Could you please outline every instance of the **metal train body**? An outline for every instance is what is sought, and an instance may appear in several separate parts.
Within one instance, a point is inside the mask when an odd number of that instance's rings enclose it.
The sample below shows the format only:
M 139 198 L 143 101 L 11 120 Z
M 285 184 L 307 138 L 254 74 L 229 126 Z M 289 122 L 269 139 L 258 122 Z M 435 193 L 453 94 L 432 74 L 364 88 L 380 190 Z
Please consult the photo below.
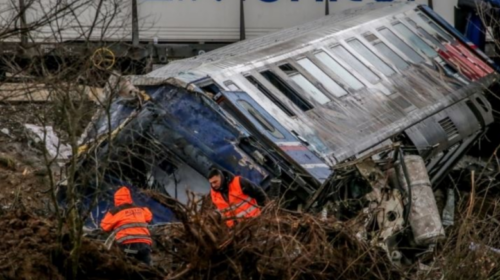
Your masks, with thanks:
M 217 101 L 227 112 L 282 154 L 303 173 L 308 174 L 321 185 L 331 174 L 331 168 L 338 163 L 355 158 L 380 145 L 395 141 L 403 141 L 414 148 L 427 162 L 432 181 L 437 183 L 493 120 L 491 107 L 482 92 L 499 77 L 489 59 L 473 50 L 440 18 L 426 7 L 413 4 L 376 4 L 350 10 L 300 26 L 255 39 L 234 44 L 195 58 L 175 62 L 132 81 L 136 84 L 160 78 L 175 77 L 214 94 Z
M 82 159 L 82 170 L 93 170 L 99 158 L 112 158 L 106 175 L 137 186 L 161 190 L 183 202 L 187 201 L 186 189 L 205 194 L 211 190 L 205 177 L 213 165 L 246 177 L 273 193 L 275 189 L 286 193 L 288 201 L 285 207 L 315 204 L 320 210 L 324 203 L 323 186 L 332 185 L 337 168 L 344 163 L 370 154 L 378 148 L 401 141 L 406 148 L 405 153 L 423 157 L 431 183 L 438 183 L 493 121 L 491 106 L 484 96 L 485 90 L 499 79 L 494 63 L 472 46 L 440 17 L 425 6 L 409 3 L 392 4 L 378 3 L 342 12 L 299 26 L 254 39 L 240 42 L 194 58 L 176 61 L 147 75 L 127 77 L 132 84 L 146 93 L 151 98 L 141 106 L 127 103 L 127 99 L 118 98 L 111 107 L 111 120 L 106 112 L 88 128 L 83 140 L 97 139 L 107 131 L 109 121 L 116 137 L 111 141 L 99 141 Z M 102 205 L 96 216 L 102 215 L 106 206 Z
M 30 4 L 24 15 L 26 24 L 34 22 L 65 3 L 74 3 L 74 13 L 65 14 L 38 27 L 28 33 L 14 33 L 2 39 L 2 54 L 7 56 L 15 54 L 24 58 L 62 56 L 72 57 L 91 52 L 104 46 L 113 52 L 117 59 L 130 59 L 134 61 L 149 60 L 155 64 L 164 64 L 171 60 L 189 57 L 238 41 L 242 38 L 253 39 L 283 29 L 309 22 L 325 15 L 325 2 L 316 0 L 244 0 L 244 8 L 241 12 L 240 1 L 224 0 L 138 0 L 135 6 L 128 0 L 103 1 L 102 5 L 98 5 L 99 1 L 92 2 L 69 0 L 62 1 L 50 0 L 24 0 L 18 1 L 0 0 L 0 25 L 10 28 L 22 24 L 18 21 L 11 23 L 19 10 L 19 3 Z M 329 13 L 337 13 L 347 9 L 362 6 L 379 0 L 339 0 L 329 2 Z M 457 0 L 435 1 L 435 10 L 453 23 L 453 8 Z M 427 4 L 429 0 L 413 0 L 418 4 Z M 64 51 L 58 50 L 57 44 L 64 44 Z M 24 44 L 23 51 L 18 50 L 20 41 Z M 392 0 L 379 1 L 392 3 Z M 95 28 L 89 28 L 95 23 Z

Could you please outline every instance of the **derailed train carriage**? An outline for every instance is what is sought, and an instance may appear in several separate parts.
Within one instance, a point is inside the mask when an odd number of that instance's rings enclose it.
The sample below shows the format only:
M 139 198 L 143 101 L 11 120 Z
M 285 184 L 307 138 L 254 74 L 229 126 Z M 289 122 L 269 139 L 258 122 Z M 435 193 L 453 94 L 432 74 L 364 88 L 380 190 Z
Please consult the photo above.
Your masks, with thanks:
M 283 207 L 323 213 L 345 220 L 361 212 L 371 213 L 360 236 L 374 236 L 396 261 L 402 259 L 398 247 L 430 248 L 445 234 L 433 191 L 440 181 L 493 122 L 492 107 L 483 94 L 498 78 L 495 65 L 429 8 L 412 4 L 385 4 L 379 3 L 335 14 L 307 24 L 255 39 L 234 44 L 194 58 L 174 62 L 147 75 L 129 77 L 129 81 L 142 92 L 137 99 L 118 97 L 112 104 L 110 114 L 104 112 L 87 128 L 80 158 L 81 170 L 102 170 L 105 175 L 100 183 L 91 180 L 90 184 L 113 186 L 122 184 L 158 190 L 185 202 L 187 188 L 199 193 L 208 193 L 209 186 L 205 176 L 211 167 L 216 166 L 246 177 L 264 188 L 272 196 L 279 197 Z M 166 208 L 154 204 L 156 222 L 165 222 L 173 218 Z M 110 192 L 92 212 L 97 220 L 106 210 Z M 138 203 L 154 203 L 150 199 Z

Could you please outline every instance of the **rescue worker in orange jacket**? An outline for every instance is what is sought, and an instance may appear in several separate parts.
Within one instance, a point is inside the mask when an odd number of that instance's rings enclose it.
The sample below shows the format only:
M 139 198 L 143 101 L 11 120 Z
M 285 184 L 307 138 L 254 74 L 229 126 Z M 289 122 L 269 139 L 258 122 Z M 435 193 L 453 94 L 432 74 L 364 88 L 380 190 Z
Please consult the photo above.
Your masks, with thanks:
M 129 189 L 124 186 L 118 189 L 114 195 L 114 203 L 115 207 L 108 211 L 101 222 L 101 228 L 106 232 L 114 231 L 115 239 L 119 246 L 127 255 L 132 256 L 141 261 L 149 265 L 151 262 L 151 250 L 152 240 L 147 226 L 152 220 L 152 212 L 147 208 L 134 205 Z
M 238 220 L 238 219 L 255 217 L 260 215 L 260 206 L 264 206 L 267 202 L 267 195 L 262 189 L 246 179 L 239 176 L 235 176 L 228 172 L 225 172 L 218 169 L 211 169 L 208 176 L 211 187 L 211 198 L 219 213 L 226 218 L 226 223 L 229 227 L 233 227 Z

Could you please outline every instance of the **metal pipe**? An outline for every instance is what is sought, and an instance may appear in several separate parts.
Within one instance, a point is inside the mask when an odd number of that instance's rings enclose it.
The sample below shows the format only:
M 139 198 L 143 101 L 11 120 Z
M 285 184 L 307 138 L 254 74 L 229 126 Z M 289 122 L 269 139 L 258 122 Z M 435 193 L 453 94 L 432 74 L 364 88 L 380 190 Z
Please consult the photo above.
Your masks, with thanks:
M 20 34 L 21 32 L 21 43 L 22 45 L 26 45 L 28 42 L 27 24 L 26 21 L 26 8 L 24 0 L 19 0 L 19 9 L 20 25 L 21 29 Z
M 139 32 L 138 19 L 138 15 L 137 0 L 132 0 L 132 45 L 134 46 L 138 46 L 139 44 Z
M 433 0 L 428 0 L 428 5 L 432 10 L 433 8 Z
M 407 211 L 405 211 L 405 214 L 404 221 L 407 222 L 411 211 L 412 196 L 411 183 L 410 177 L 408 171 L 404 157 L 403 152 L 401 148 L 400 147 L 398 152 L 400 163 L 402 167 L 404 178 L 408 187 L 406 188 L 408 199 L 408 204 Z
M 325 0 L 325 15 L 328 16 L 329 14 L 329 0 Z
M 244 40 L 246 39 L 245 22 L 244 4 L 244 0 L 240 0 L 240 41 Z

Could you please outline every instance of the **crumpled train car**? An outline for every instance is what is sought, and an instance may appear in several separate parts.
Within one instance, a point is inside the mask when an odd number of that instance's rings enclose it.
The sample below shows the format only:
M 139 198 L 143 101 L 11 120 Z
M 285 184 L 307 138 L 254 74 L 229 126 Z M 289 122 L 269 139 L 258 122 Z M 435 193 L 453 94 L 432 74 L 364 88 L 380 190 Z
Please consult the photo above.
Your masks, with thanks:
M 129 77 L 130 82 L 142 92 L 140 99 L 118 98 L 113 102 L 110 114 L 102 114 L 87 130 L 85 139 L 100 139 L 110 127 L 112 132 L 81 156 L 82 168 L 90 167 L 107 157 L 108 163 L 102 169 L 108 178 L 117 178 L 138 187 L 156 189 L 185 202 L 187 188 L 199 193 L 208 193 L 209 187 L 205 177 L 210 167 L 216 166 L 246 177 L 267 190 L 270 195 L 282 197 L 283 207 L 315 211 L 345 219 L 353 212 L 371 212 L 378 229 L 379 242 L 395 260 L 401 260 L 401 253 L 396 244 L 429 250 L 444 236 L 441 215 L 432 190 L 493 121 L 492 109 L 484 93 L 498 78 L 495 64 L 427 7 L 408 3 L 392 4 L 378 3 L 332 15 L 316 21 L 255 39 L 234 44 L 191 59 L 174 62 L 145 76 Z M 358 200 L 351 206 L 345 201 Z M 368 236 L 365 228 L 361 236 Z

